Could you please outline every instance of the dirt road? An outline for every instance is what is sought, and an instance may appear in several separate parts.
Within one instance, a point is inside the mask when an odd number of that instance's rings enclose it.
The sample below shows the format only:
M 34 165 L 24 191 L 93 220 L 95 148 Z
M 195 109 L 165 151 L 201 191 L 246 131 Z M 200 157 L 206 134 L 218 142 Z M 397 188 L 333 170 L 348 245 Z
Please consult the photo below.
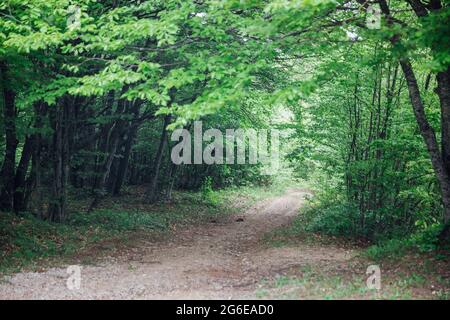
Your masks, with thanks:
M 116 257 L 110 257 L 103 259 L 95 265 L 82 265 L 80 289 L 71 290 L 67 288 L 68 273 L 66 268 L 54 268 L 41 273 L 28 272 L 16 274 L 0 283 L 0 299 L 215 299 L 234 299 L 255 298 L 265 279 L 273 279 L 291 268 L 299 268 L 310 265 L 331 264 L 338 266 L 351 258 L 353 252 L 332 246 L 300 245 L 276 248 L 265 244 L 262 240 L 263 235 L 278 227 L 288 224 L 301 206 L 307 193 L 301 190 L 290 190 L 282 196 L 261 201 L 241 215 L 229 216 L 219 220 L 175 232 L 169 241 L 159 242 L 141 240 L 139 245 Z

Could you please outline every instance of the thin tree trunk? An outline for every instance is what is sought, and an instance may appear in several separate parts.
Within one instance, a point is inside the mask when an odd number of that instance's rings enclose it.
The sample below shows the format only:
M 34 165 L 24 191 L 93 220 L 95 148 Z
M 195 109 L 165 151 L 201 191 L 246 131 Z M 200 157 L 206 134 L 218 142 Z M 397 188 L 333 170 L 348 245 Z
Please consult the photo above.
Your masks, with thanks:
M 133 144 L 136 134 L 138 127 L 133 125 L 128 131 L 122 158 L 120 160 L 115 181 L 112 190 L 113 195 L 119 195 L 122 186 L 125 179 L 126 173 Z
M 6 141 L 6 146 L 4 160 L 0 174 L 2 180 L 0 195 L 0 209 L 6 211 L 10 211 L 14 210 L 15 170 L 16 150 L 17 146 L 16 129 L 15 119 L 16 115 L 15 104 L 15 93 L 9 88 L 9 84 L 7 80 L 7 75 L 8 69 L 6 63 L 0 61 L 0 84 L 2 88 L 3 102 L 4 121 Z
M 92 184 L 93 193 L 95 194 L 99 188 L 99 186 L 101 183 L 101 177 L 96 174 L 101 171 L 104 166 L 105 161 L 107 161 L 107 157 L 110 141 L 110 136 L 115 122 L 109 123 L 102 125 L 98 141 L 98 147 L 100 154 L 96 158 L 94 167 L 96 175 L 94 176 Z M 104 105 L 106 109 L 105 115 L 108 116 L 113 115 L 111 111 L 115 103 L 115 97 L 116 95 L 114 91 L 110 91 L 104 99 Z M 123 110 L 118 110 L 123 106 L 118 104 L 116 112 L 116 116 Z
M 33 153 L 34 143 L 35 138 L 34 135 L 26 137 L 20 161 L 17 168 L 15 178 L 14 208 L 14 211 L 17 213 L 26 210 L 25 196 L 26 190 L 26 178 L 30 161 Z
M 119 195 L 127 173 L 129 161 L 133 144 L 139 127 L 139 123 L 133 123 L 133 121 L 130 121 L 125 132 L 126 132 L 121 139 L 122 140 L 121 147 L 123 150 L 121 153 L 121 158 L 116 160 L 115 167 L 115 171 L 114 177 L 111 177 L 109 185 L 109 190 L 112 195 Z M 139 107 L 143 104 L 139 101 L 135 101 L 127 105 L 128 107 L 125 113 L 132 113 L 134 116 L 134 120 L 138 119 L 139 113 Z M 125 123 L 126 122 L 122 123 L 122 128 L 125 128 Z
M 69 137 L 72 133 L 71 126 L 73 105 L 75 101 L 66 96 L 61 99 L 61 104 L 56 106 L 54 123 L 53 152 L 53 173 L 52 194 L 48 210 L 48 217 L 51 221 L 58 222 L 65 222 L 68 217 L 67 206 L 67 190 L 69 174 L 71 150 L 69 144 Z
M 170 115 L 166 115 L 164 119 L 163 127 L 162 131 L 159 145 L 156 156 L 155 155 L 153 175 L 150 184 L 149 188 L 147 190 L 146 199 L 150 202 L 156 201 L 157 197 L 157 185 L 162 157 L 164 149 L 166 144 L 167 136 L 167 127 L 170 123 L 171 117 Z
M 64 182 L 63 145 L 63 113 L 62 106 L 58 105 L 56 110 L 55 125 L 55 131 L 53 137 L 53 178 L 51 193 L 51 198 L 49 199 L 48 214 L 49 220 L 55 222 L 62 222 L 65 217 L 64 213 L 66 204 L 64 194 L 64 187 L 63 180 Z
M 101 179 L 100 179 L 98 187 L 95 193 L 94 199 L 86 212 L 90 212 L 97 207 L 100 202 L 107 192 L 106 188 L 106 183 L 110 175 L 113 162 L 114 158 L 116 154 L 119 141 L 118 133 L 116 132 L 120 129 L 113 127 L 113 133 L 111 138 L 112 142 L 110 143 L 110 147 L 108 156 L 103 166 L 102 172 L 103 172 Z
M 89 207 L 87 212 L 90 212 L 97 207 L 100 202 L 108 192 L 107 187 L 107 182 L 111 175 L 112 167 L 115 158 L 119 147 L 124 125 L 124 119 L 117 119 L 111 129 L 111 133 L 109 139 L 107 139 L 107 146 L 108 155 L 103 164 L 101 171 L 103 173 L 96 189 L 94 198 Z M 128 103 L 124 100 L 119 100 L 116 114 L 119 116 L 127 112 L 128 109 L 125 105 Z
M 42 136 L 39 131 L 43 126 L 43 118 L 47 111 L 46 104 L 36 104 L 35 107 L 36 121 L 35 126 L 38 131 L 35 135 L 34 145 L 32 159 L 32 173 L 33 181 L 31 185 L 35 189 L 36 195 L 36 207 L 35 209 L 38 217 L 44 220 L 46 217 L 45 213 L 43 209 L 43 195 L 41 182 L 42 180 L 41 151 L 42 143 Z M 31 189 L 27 192 L 31 193 Z

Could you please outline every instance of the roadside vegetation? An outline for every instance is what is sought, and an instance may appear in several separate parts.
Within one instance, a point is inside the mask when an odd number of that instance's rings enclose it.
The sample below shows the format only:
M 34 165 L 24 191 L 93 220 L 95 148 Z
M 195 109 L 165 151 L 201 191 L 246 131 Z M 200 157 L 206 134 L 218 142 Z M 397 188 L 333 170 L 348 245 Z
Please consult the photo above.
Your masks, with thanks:
M 287 247 L 302 250 L 306 248 L 316 248 L 320 251 L 322 247 L 337 248 L 351 252 L 352 257 L 349 261 L 337 265 L 331 262 L 326 263 L 328 257 L 324 256 L 323 264 L 308 263 L 262 281 L 257 292 L 258 298 L 271 299 L 324 299 L 328 300 L 341 299 L 433 299 L 448 300 L 450 297 L 449 248 L 439 244 L 439 228 L 424 228 L 405 236 L 400 235 L 396 238 L 372 240 L 346 231 L 352 230 L 353 221 L 348 218 L 348 208 L 341 207 L 342 213 L 329 212 L 322 202 L 311 197 L 308 203 L 300 209 L 299 215 L 289 224 L 266 234 L 264 240 L 268 246 L 280 248 Z M 370 264 L 380 266 L 381 276 L 381 290 L 368 289 L 366 283 L 368 276 L 365 271 Z

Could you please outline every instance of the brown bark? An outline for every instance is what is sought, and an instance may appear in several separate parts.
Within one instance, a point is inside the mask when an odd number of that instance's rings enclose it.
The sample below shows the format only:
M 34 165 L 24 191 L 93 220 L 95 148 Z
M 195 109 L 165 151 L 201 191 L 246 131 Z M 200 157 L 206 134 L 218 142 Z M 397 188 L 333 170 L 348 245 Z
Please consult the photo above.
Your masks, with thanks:
M 7 78 L 8 68 L 6 62 L 0 62 L 0 82 L 3 98 L 3 111 L 6 142 L 6 146 L 4 159 L 0 174 L 2 180 L 0 194 L 0 210 L 8 211 L 12 211 L 14 207 L 15 171 L 16 150 L 18 142 L 16 136 L 16 123 L 15 94 L 11 88 Z
M 429 123 L 426 117 L 418 85 L 411 64 L 407 59 L 403 59 L 400 63 L 407 83 L 410 98 L 418 125 L 422 136 L 424 140 L 430 156 L 433 168 L 440 186 L 444 211 L 444 223 L 449 223 L 450 219 L 450 178 L 445 167 L 443 158 L 441 154 L 434 130 Z
M 135 101 L 128 104 L 128 109 L 127 107 L 126 113 L 132 113 L 134 118 L 127 124 L 129 125 L 123 124 L 122 126 L 124 130 L 123 138 L 121 136 L 121 155 L 120 159 L 116 159 L 114 174 L 115 175 L 111 177 L 109 185 L 109 190 L 112 195 L 119 195 L 127 173 L 129 161 L 131 154 L 131 152 L 140 122 L 139 121 L 135 122 L 139 115 L 139 108 L 143 103 L 140 101 Z
M 32 159 L 32 181 L 31 186 L 35 191 L 35 208 L 37 217 L 41 219 L 45 219 L 46 215 L 43 209 L 42 175 L 41 153 L 42 143 L 42 136 L 39 130 L 43 127 L 43 119 L 47 112 L 47 106 L 42 103 L 35 105 L 35 115 L 36 113 L 35 127 L 37 131 L 35 134 L 35 138 Z M 28 190 L 28 193 L 31 193 L 31 190 Z M 29 194 L 26 196 L 29 197 Z
M 154 162 L 154 166 L 153 175 L 148 189 L 147 190 L 146 199 L 151 202 L 157 201 L 157 186 L 160 168 L 162 160 L 162 157 L 167 140 L 167 127 L 170 123 L 171 117 L 170 115 L 166 115 L 164 119 L 163 127 L 161 135 L 160 141 Z
M 17 213 L 26 210 L 25 196 L 26 190 L 26 179 L 28 171 L 29 164 L 32 156 L 34 144 L 34 135 L 30 135 L 32 136 L 27 136 L 24 144 L 20 161 L 17 167 L 15 178 L 14 208 L 14 211 Z
M 447 182 L 446 189 L 450 190 L 450 119 L 450 67 L 448 67 L 446 71 L 439 72 L 437 75 L 437 84 L 438 82 L 437 92 L 440 100 L 441 114 L 441 146 L 443 163 L 444 169 L 447 174 Z M 450 241 L 450 210 L 448 207 L 444 209 L 444 218 L 445 226 L 440 236 L 441 242 L 446 242 Z M 450 202 L 448 198 L 446 202 Z
M 65 205 L 64 189 L 63 180 L 64 182 L 63 173 L 64 175 L 63 166 L 63 119 L 61 106 L 56 106 L 57 110 L 56 111 L 55 124 L 52 147 L 53 155 L 53 169 L 52 184 L 51 197 L 49 201 L 48 212 L 49 221 L 60 222 L 64 219 Z
M 123 184 L 128 166 L 130 156 L 133 144 L 136 134 L 138 126 L 132 126 L 128 131 L 126 139 L 123 153 L 118 166 L 116 177 L 112 190 L 113 195 L 119 195 L 121 188 Z
M 437 90 L 440 102 L 441 114 L 441 141 L 442 157 L 444 162 L 444 166 L 446 170 L 448 175 L 450 176 L 450 67 L 448 67 L 446 71 L 439 72 L 437 75 L 437 81 L 438 85 Z
M 115 121 L 111 129 L 110 136 L 106 140 L 106 144 L 107 156 L 102 166 L 101 170 L 102 174 L 97 186 L 95 190 L 95 196 L 88 209 L 88 212 L 90 212 L 97 207 L 101 200 L 104 198 L 108 191 L 107 188 L 107 182 L 111 175 L 113 163 L 115 158 L 117 154 L 117 151 L 121 141 L 125 122 L 124 120 L 119 118 L 119 119 Z M 130 103 L 122 99 L 118 101 L 118 107 L 116 113 L 117 117 L 126 114 L 129 110 Z
M 55 222 L 64 222 L 68 219 L 67 204 L 67 189 L 69 173 L 71 151 L 70 153 L 69 138 L 72 133 L 71 130 L 71 124 L 72 108 L 74 101 L 70 102 L 71 101 L 69 97 L 63 97 L 61 100 L 61 104 L 58 104 L 55 108 L 53 144 L 52 148 L 53 156 L 53 170 L 51 196 L 50 202 L 48 208 L 48 219 Z

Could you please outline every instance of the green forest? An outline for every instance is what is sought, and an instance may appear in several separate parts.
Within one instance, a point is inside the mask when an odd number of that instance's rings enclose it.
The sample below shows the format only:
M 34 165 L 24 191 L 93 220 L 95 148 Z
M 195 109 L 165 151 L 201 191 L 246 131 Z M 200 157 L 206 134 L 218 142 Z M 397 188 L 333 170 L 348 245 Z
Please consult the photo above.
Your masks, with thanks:
M 0 276 L 70 264 L 93 264 L 97 257 L 153 246 L 161 249 L 162 269 L 170 246 L 160 239 L 190 235 L 175 244 L 196 243 L 183 254 L 194 257 L 209 244 L 226 247 L 248 257 L 257 270 L 256 282 L 273 275 L 259 270 L 267 263 L 250 244 L 275 248 L 297 246 L 308 252 L 332 252 L 339 245 L 358 253 L 363 282 L 368 264 L 381 264 L 381 273 L 402 283 L 401 289 L 388 287 L 386 295 L 371 296 L 338 285 L 325 297 L 314 288 L 288 298 L 355 298 L 414 298 L 418 297 L 450 299 L 450 2 L 446 0 L 93 0 L 0 0 Z M 199 121 L 205 130 L 245 129 L 260 132 L 279 131 L 279 168 L 269 175 L 263 163 L 248 164 L 173 162 L 173 151 L 179 140 L 172 137 L 178 129 L 194 135 L 194 124 Z M 282 273 L 275 286 L 302 286 L 309 273 L 309 283 L 327 278 L 323 266 L 312 263 L 301 277 Z M 20 293 L 0 282 L 0 298 L 30 298 L 34 289 Z M 154 296 L 133 286 L 131 297 L 163 298 L 166 291 Z M 182 266 L 197 268 L 193 261 L 170 261 L 175 276 Z M 238 287 L 225 281 L 210 297 Z M 188 289 L 182 297 L 200 297 L 211 288 L 201 287 L 195 296 Z M 96 288 L 79 298 L 104 298 Z M 273 290 L 260 289 L 255 297 L 272 297 Z M 242 156 L 249 161 L 253 139 L 243 140 L 249 151 Z M 239 270 L 242 260 L 228 260 L 220 253 L 223 260 Z M 398 266 L 407 273 L 400 282 L 393 270 Z M 237 141 L 225 141 L 227 151 L 238 148 Z M 211 239 L 204 242 L 195 232 L 207 232 Z M 147 264 L 144 274 L 152 274 L 158 266 Z M 269 259 L 288 259 L 279 250 Z M 261 219 L 245 210 L 262 210 Z M 407 286 L 421 287 L 403 296 Z M 417 265 L 429 267 L 424 271 L 410 271 Z M 266 144 L 276 146 L 273 136 Z M 330 286 L 329 281 L 322 280 L 319 285 Z M 240 298 L 240 290 L 229 294 Z

